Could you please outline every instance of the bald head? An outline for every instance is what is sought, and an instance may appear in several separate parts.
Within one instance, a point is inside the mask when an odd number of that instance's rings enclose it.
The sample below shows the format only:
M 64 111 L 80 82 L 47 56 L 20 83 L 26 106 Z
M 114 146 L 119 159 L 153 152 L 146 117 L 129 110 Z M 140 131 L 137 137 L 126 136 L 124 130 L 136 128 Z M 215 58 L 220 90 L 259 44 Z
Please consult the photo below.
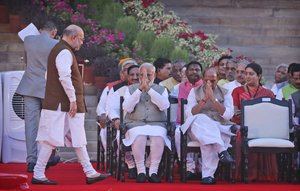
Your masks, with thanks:
M 63 32 L 63 37 L 62 39 L 68 43 L 74 50 L 79 50 L 82 44 L 83 44 L 84 38 L 84 33 L 81 27 L 72 24 L 65 28 Z
M 217 76 L 217 71 L 215 67 L 210 67 L 206 69 L 204 75 L 205 77 L 206 75 L 213 76 Z
M 81 33 L 83 33 L 83 32 L 82 28 L 76 25 L 72 25 L 74 24 L 70 25 L 64 29 L 63 34 L 63 36 L 68 36 L 77 35 Z
M 217 71 L 214 67 L 209 67 L 211 68 L 207 68 L 205 71 L 204 76 L 204 83 L 205 85 L 209 84 L 207 85 L 211 86 L 212 90 L 213 88 L 214 90 L 217 85 L 218 80 Z

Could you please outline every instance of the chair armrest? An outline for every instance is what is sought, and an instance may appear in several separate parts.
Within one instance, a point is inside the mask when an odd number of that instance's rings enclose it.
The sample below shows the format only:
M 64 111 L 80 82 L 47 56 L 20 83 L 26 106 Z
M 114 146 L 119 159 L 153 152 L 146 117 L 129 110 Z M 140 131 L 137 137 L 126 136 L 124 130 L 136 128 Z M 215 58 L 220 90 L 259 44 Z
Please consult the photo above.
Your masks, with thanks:
M 176 123 L 174 122 L 171 123 L 170 122 L 167 128 L 168 130 L 167 134 L 171 142 L 171 149 L 174 153 L 176 149 L 175 146 L 175 135 Z
M 240 126 L 241 137 L 243 138 L 247 138 L 248 134 L 248 126 Z
M 295 125 L 293 126 L 293 130 L 294 131 L 290 132 L 290 139 L 294 144 L 298 151 L 300 151 L 299 139 L 300 137 L 300 127 L 299 125 Z
M 241 126 L 240 128 L 241 136 L 241 140 L 242 152 L 246 152 L 245 151 L 244 149 L 248 147 L 248 126 Z

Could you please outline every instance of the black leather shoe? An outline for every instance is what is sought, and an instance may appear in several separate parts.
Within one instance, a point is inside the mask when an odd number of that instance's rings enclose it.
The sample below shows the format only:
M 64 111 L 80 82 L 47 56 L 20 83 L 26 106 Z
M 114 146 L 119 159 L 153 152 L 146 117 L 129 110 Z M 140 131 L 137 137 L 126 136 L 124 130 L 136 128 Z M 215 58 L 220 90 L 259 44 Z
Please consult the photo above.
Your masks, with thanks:
M 58 183 L 53 181 L 52 181 L 48 179 L 43 180 L 37 179 L 33 177 L 32 178 L 31 183 L 34 184 L 49 185 L 55 185 Z
M 46 169 L 50 168 L 49 167 L 57 165 L 60 161 L 60 157 L 58 156 L 54 156 L 53 158 L 49 160 L 46 166 Z
M 110 176 L 112 175 L 110 173 L 104 174 L 100 174 L 99 172 L 99 175 L 94 177 L 86 177 L 86 184 L 92 184 L 105 179 Z
M 137 175 L 137 169 L 135 168 L 130 168 L 132 169 L 128 169 L 128 179 L 136 179 Z
M 145 183 L 146 181 L 146 177 L 145 173 L 140 173 L 137 175 L 136 182 L 139 183 Z
M 231 156 L 227 150 L 225 150 L 220 153 L 219 154 L 219 158 L 221 162 L 226 163 L 232 163 L 236 161 L 231 157 Z
M 187 171 L 185 175 L 187 181 L 188 180 L 201 180 L 201 175 L 197 175 L 196 173 L 192 173 L 191 171 Z
M 215 178 L 208 176 L 210 177 L 206 177 L 202 179 L 201 184 L 206 184 L 207 185 L 212 184 L 216 184 L 216 182 Z
M 28 163 L 27 166 L 27 172 L 28 172 L 32 173 L 34 170 L 34 166 L 37 164 L 35 163 Z
M 154 173 L 153 172 L 149 178 L 149 182 L 154 183 L 161 183 L 161 179 L 160 178 L 157 174 Z

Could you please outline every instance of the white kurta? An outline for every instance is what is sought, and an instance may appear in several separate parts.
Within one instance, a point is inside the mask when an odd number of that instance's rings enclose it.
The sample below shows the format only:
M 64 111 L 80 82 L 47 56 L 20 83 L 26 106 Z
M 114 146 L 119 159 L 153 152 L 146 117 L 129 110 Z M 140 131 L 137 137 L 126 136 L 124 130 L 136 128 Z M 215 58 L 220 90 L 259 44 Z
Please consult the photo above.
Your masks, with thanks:
M 197 103 L 194 87 L 190 92 L 187 99 L 187 105 L 185 114 L 187 117 L 186 121 L 185 122 L 181 127 L 181 131 L 182 130 L 184 134 L 188 129 L 195 121 L 198 115 L 205 115 L 203 114 L 199 114 L 193 115 L 191 111 L 192 111 L 192 109 Z M 224 95 L 224 103 L 225 111 L 222 116 L 223 119 L 229 120 L 231 119 L 234 113 L 233 99 L 230 93 L 226 92 L 228 93 Z M 217 123 L 220 128 L 220 132 L 230 135 L 232 134 L 228 131 L 228 125 L 223 125 L 218 122 L 215 121 L 211 119 L 210 120 Z
M 159 136 L 163 138 L 166 144 L 171 151 L 171 144 L 169 139 L 167 136 L 167 132 L 166 128 L 159 126 L 149 125 L 145 125 L 143 126 L 138 126 L 131 129 L 127 131 L 126 137 L 123 141 L 124 145 L 129 146 L 133 143 L 136 137 L 140 135 L 153 136 Z M 131 113 L 134 109 L 137 103 L 139 102 L 142 92 L 138 89 L 132 94 L 130 94 L 128 88 L 126 88 L 124 98 L 123 108 L 125 112 Z M 155 90 L 151 89 L 147 92 L 150 96 L 152 102 L 162 111 L 166 110 L 169 107 L 168 94 L 167 90 L 165 89 L 162 95 L 158 93 Z
M 125 95 L 125 91 L 127 88 L 127 86 L 124 86 L 120 88 L 117 91 L 113 91 L 109 93 L 108 104 L 108 118 L 111 120 L 115 118 L 120 118 L 120 97 Z
M 183 133 L 187 132 L 192 140 L 199 142 L 200 146 L 201 153 L 202 159 L 202 177 L 213 177 L 218 165 L 219 159 L 217 154 L 227 149 L 230 144 L 230 135 L 232 135 L 230 131 L 230 125 L 223 125 L 219 122 L 212 119 L 206 115 L 201 113 L 194 115 L 193 116 L 191 111 L 194 106 L 198 104 L 196 98 L 195 92 L 193 87 L 187 99 L 188 103 L 187 105 L 186 114 L 188 117 L 184 124 L 180 127 Z M 229 120 L 233 116 L 234 112 L 233 100 L 231 94 L 227 92 L 224 96 L 224 103 L 225 111 L 222 116 L 224 119 Z
M 103 114 L 107 114 L 106 106 L 107 100 L 109 89 L 109 88 L 107 85 L 104 90 L 103 90 L 99 100 L 99 102 L 97 106 L 96 112 L 98 116 L 101 116 Z
M 80 147 L 85 146 L 87 143 L 85 131 L 84 126 L 84 113 L 77 113 L 73 118 L 69 116 L 68 112 L 61 112 L 60 105 L 57 111 L 42 109 L 41 114 L 40 123 L 37 137 L 36 141 L 45 141 L 54 146 L 64 146 L 65 143 L 67 146 Z M 68 49 L 64 49 L 57 55 L 56 60 L 56 65 L 58 72 L 60 81 L 70 102 L 76 101 L 75 89 L 72 83 L 71 76 L 71 67 L 73 62 L 73 58 L 71 53 Z
M 224 84 L 223 88 L 227 89 L 229 92 L 227 92 L 231 95 L 234 89 L 241 86 L 241 84 L 235 80 L 234 81 Z

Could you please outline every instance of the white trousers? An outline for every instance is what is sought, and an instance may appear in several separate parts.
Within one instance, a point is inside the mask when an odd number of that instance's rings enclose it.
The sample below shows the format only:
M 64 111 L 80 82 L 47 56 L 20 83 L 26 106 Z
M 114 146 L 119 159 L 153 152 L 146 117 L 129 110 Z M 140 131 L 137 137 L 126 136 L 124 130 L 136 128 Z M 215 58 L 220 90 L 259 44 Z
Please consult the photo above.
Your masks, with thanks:
M 198 160 L 198 157 L 193 154 L 195 153 L 187 153 L 186 162 L 187 171 L 194 173 L 198 170 L 196 170 L 196 161 L 194 160 Z M 181 160 L 181 137 L 180 126 L 177 126 L 175 130 L 175 144 L 176 150 L 178 157 L 179 160 Z M 201 160 L 199 160 L 198 165 L 199 170 L 198 171 L 201 171 Z
M 34 168 L 34 173 L 33 177 L 39 179 L 41 179 L 46 178 L 45 174 L 45 170 L 47 163 L 48 159 L 49 159 L 53 149 L 55 149 L 56 148 L 52 145 L 48 143 L 43 141 L 44 142 L 40 142 L 41 148 L 39 153 L 37 162 Z M 91 177 L 97 173 L 97 172 L 93 167 L 90 161 L 86 147 L 87 146 L 82 146 L 84 147 L 74 148 L 74 149 L 76 153 L 78 160 L 81 164 L 83 168 L 83 170 L 87 177 Z
M 219 153 L 227 149 L 230 144 L 230 126 L 225 126 L 213 120 L 205 115 L 198 115 L 196 120 L 193 123 L 188 131 L 189 135 L 190 135 L 191 139 L 199 142 L 200 146 L 202 161 L 202 177 L 209 177 L 209 176 L 213 177 L 218 165 L 219 160 L 218 153 Z M 228 129 L 228 134 L 222 133 L 226 130 L 224 129 Z
M 106 128 L 101 128 L 100 131 L 100 135 L 102 144 L 104 148 L 105 153 L 106 153 L 107 143 L 107 128 L 105 127 Z
M 159 165 L 160 162 L 163 154 L 165 142 L 163 137 L 157 136 L 151 136 L 149 137 L 150 143 L 150 153 L 149 160 L 150 158 L 149 175 L 150 175 L 154 173 L 157 174 Z M 146 173 L 145 164 L 145 150 L 147 142 L 147 136 L 145 135 L 140 135 L 135 138 L 135 139 L 132 145 L 131 144 L 132 151 L 137 169 L 138 174 L 142 173 Z

